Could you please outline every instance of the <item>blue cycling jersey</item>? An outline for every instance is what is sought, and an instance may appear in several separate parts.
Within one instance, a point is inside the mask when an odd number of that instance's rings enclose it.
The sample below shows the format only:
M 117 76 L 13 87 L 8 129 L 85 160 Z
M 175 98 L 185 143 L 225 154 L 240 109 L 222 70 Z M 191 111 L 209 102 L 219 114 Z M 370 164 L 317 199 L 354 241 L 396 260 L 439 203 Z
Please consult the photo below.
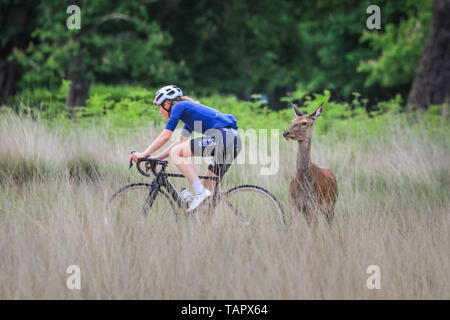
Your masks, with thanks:
M 172 108 L 169 120 L 165 128 L 169 130 L 174 131 L 180 119 L 184 122 L 184 125 L 182 135 L 187 137 L 191 135 L 192 131 L 203 133 L 208 130 L 223 127 L 229 127 L 237 129 L 237 120 L 232 114 L 224 114 L 212 108 L 199 104 L 188 101 L 182 101 L 175 104 Z

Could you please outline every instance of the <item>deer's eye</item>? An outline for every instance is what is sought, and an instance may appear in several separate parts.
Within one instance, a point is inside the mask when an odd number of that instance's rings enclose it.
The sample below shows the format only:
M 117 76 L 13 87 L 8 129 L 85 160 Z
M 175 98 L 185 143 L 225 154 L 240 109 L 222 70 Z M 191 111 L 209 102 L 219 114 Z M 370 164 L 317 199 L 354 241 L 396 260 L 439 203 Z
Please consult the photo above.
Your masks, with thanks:
M 306 124 L 308 123 L 304 122 L 300 124 L 303 126 L 308 125 Z

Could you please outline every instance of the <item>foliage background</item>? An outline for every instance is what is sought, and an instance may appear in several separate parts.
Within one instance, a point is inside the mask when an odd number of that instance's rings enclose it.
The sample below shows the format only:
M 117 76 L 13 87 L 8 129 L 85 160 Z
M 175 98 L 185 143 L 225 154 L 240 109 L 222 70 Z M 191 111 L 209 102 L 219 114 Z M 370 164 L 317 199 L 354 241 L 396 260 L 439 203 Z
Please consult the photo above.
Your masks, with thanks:
M 107 85 L 137 85 L 146 88 L 155 88 L 168 83 L 176 83 L 188 92 L 196 95 L 231 94 L 248 101 L 255 94 L 262 94 L 272 109 L 288 107 L 279 100 L 301 85 L 309 92 L 331 91 L 331 100 L 351 102 L 355 91 L 368 100 L 367 109 L 380 101 L 392 99 L 398 94 L 405 100 L 418 65 L 431 19 L 432 0 L 417 1 L 411 0 L 388 1 L 381 0 L 376 3 L 381 9 L 381 30 L 367 30 L 366 25 L 368 1 L 344 0 L 295 1 L 291 0 L 229 1 L 208 0 L 128 1 L 78 1 L 82 16 L 81 30 L 67 30 L 66 20 L 69 16 L 65 9 L 73 2 L 54 0 L 35 1 L 30 10 L 29 35 L 23 36 L 24 30 L 9 21 L 16 11 L 24 10 L 25 1 L 1 0 L 2 35 L 0 39 L 6 59 L 18 63 L 23 71 L 16 92 L 43 87 L 55 92 L 65 80 L 76 80 Z M 15 38 L 28 39 L 24 45 L 17 45 Z
M 366 30 L 366 9 L 373 1 L 339 0 L 227 0 L 116 0 L 76 1 L 82 11 L 82 30 L 66 30 L 67 8 L 74 1 L 46 0 L 0 0 L 0 90 L 7 73 L 16 85 L 14 93 L 0 100 L 0 299 L 410 299 L 448 299 L 450 295 L 449 259 L 450 201 L 450 143 L 449 104 L 433 105 L 422 111 L 406 110 L 405 101 L 420 60 L 431 19 L 432 0 L 377 0 L 381 10 L 382 30 Z M 282 231 L 270 224 L 251 231 L 233 222 L 233 215 L 200 216 L 199 221 L 148 220 L 137 226 L 132 223 L 104 225 L 105 202 L 124 184 L 144 180 L 135 170 L 126 170 L 130 150 L 143 150 L 157 137 L 165 123 L 152 103 L 157 88 L 172 82 L 207 105 L 237 116 L 239 129 L 287 129 L 294 116 L 289 104 L 296 102 L 304 113 L 310 113 L 323 101 L 326 106 L 313 128 L 312 161 L 332 170 L 338 179 L 339 196 L 333 228 L 321 223 L 315 228 L 308 227 L 300 213 L 291 211 L 292 223 Z M 288 208 L 288 183 L 295 170 L 296 143 L 280 138 L 279 169 L 276 175 L 261 176 L 259 164 L 232 165 L 223 182 L 225 188 L 248 182 L 266 187 Z M 82 290 L 66 290 L 66 266 L 76 263 L 82 268 Z M 74 83 L 89 84 L 88 98 L 83 105 L 68 106 L 67 97 Z M 367 265 L 380 264 L 382 275 L 382 290 L 366 290 Z M 176 188 L 187 185 L 184 179 L 177 179 Z

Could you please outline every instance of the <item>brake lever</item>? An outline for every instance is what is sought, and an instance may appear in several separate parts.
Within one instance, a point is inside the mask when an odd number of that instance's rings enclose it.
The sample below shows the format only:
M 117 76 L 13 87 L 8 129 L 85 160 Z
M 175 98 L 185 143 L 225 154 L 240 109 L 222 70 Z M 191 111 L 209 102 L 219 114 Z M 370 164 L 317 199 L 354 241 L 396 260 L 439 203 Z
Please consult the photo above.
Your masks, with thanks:
M 152 170 L 152 172 L 155 167 L 155 164 L 154 163 L 146 162 L 145 162 L 144 166 L 146 170 L 147 173 L 150 170 Z
M 133 162 L 134 161 L 130 160 L 129 168 L 130 170 L 133 166 Z M 134 149 L 131 153 L 131 154 L 136 153 L 136 152 Z

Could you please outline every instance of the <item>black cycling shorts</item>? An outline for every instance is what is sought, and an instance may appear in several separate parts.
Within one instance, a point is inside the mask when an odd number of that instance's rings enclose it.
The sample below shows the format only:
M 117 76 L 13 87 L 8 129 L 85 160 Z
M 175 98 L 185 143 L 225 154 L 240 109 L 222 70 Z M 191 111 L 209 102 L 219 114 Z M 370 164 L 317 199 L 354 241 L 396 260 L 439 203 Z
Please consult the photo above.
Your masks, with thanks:
M 231 165 L 233 161 L 237 156 L 241 149 L 241 140 L 237 130 L 230 127 L 222 127 L 220 128 L 210 129 L 205 132 L 205 136 L 189 140 L 190 142 L 191 150 L 194 156 L 208 157 L 213 156 L 212 162 L 208 167 L 208 169 L 221 178 L 222 178 Z

